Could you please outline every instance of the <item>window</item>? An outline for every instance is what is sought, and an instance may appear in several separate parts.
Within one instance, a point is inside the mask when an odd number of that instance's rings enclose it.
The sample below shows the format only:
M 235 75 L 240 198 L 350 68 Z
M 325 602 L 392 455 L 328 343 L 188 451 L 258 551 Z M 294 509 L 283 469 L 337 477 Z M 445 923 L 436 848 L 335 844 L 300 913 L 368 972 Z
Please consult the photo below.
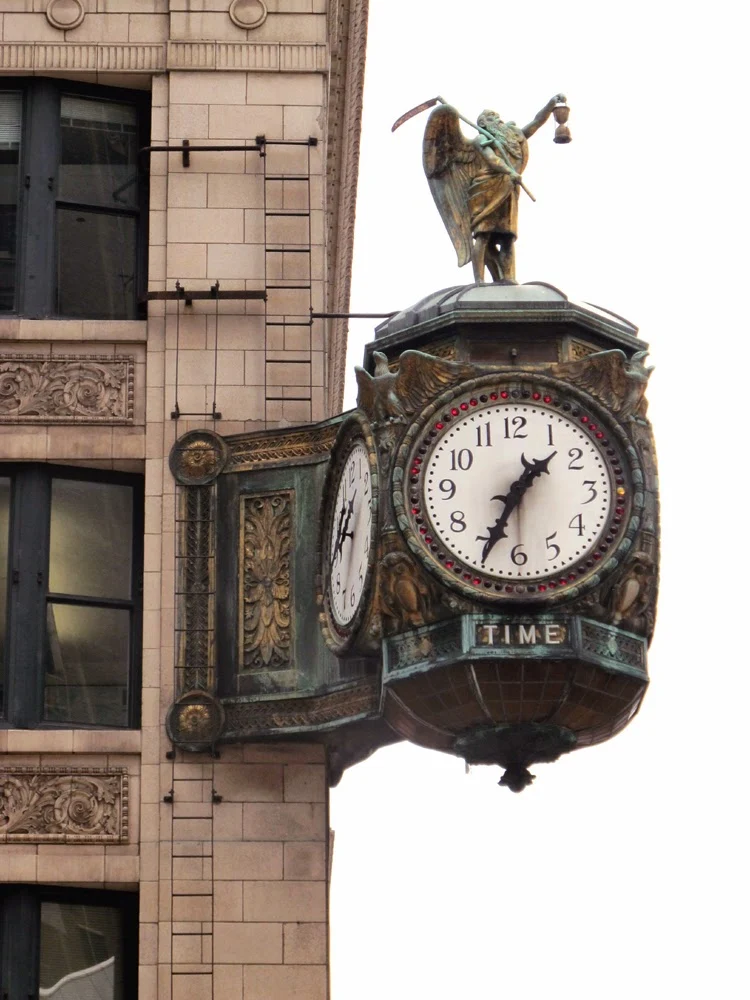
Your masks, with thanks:
M 27 1000 L 32 996 L 50 1000 L 128 1000 L 137 996 L 137 894 L 74 890 L 57 890 L 50 888 L 11 885 L 0 890 L 0 994 L 8 1000 Z
M 139 168 L 138 149 L 147 143 L 147 102 L 140 93 L 88 87 L 40 78 L 13 88 L 8 80 L 0 82 L 0 313 L 16 312 L 28 317 L 56 316 L 95 319 L 136 319 L 145 276 L 146 177 Z
M 81 726 L 130 727 L 138 724 L 137 682 L 140 647 L 140 599 L 142 568 L 142 480 L 138 477 L 34 464 L 0 467 L 0 716 L 9 726 Z

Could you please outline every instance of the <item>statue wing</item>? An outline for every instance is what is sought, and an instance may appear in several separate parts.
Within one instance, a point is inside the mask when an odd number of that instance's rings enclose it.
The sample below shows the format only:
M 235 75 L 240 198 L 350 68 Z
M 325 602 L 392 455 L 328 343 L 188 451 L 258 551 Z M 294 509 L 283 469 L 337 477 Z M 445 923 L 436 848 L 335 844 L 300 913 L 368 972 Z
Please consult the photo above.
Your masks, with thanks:
M 471 255 L 471 223 L 468 194 L 471 181 L 480 168 L 477 149 L 462 134 L 456 109 L 448 105 L 440 105 L 431 113 L 426 126 L 423 142 L 423 165 L 430 189 L 441 217 L 457 252 L 459 267 L 469 262 Z
M 374 410 L 376 393 L 376 383 L 374 378 L 365 370 L 359 366 L 355 366 L 355 374 L 358 386 L 357 407 L 369 415 Z
M 429 402 L 448 388 L 470 378 L 476 377 L 476 366 L 442 359 L 414 350 L 408 350 L 400 354 L 396 390 L 406 412 L 412 414 L 418 412 Z
M 643 360 L 647 352 L 640 352 L 629 361 L 623 351 L 616 349 L 591 354 L 579 360 L 561 364 L 556 367 L 555 375 L 561 375 L 598 399 L 614 412 L 621 412 L 622 416 L 631 414 L 637 408 L 644 393 L 651 369 L 643 366 Z

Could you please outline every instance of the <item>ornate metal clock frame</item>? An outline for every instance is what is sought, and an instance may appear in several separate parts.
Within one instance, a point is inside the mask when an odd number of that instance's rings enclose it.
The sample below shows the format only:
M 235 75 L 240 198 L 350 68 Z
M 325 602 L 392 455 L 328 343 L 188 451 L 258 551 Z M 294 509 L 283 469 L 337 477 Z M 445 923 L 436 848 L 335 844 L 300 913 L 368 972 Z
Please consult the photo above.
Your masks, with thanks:
M 369 606 L 367 600 L 372 586 L 378 530 L 379 496 L 379 482 L 377 450 L 371 427 L 361 413 L 355 411 L 341 425 L 333 448 L 323 493 L 322 527 L 320 552 L 321 566 L 318 600 L 323 609 L 321 621 L 327 643 L 337 654 L 346 651 L 356 639 Z M 347 474 L 347 463 L 353 447 L 359 443 L 364 449 L 368 461 L 366 480 L 360 469 L 357 482 L 361 487 L 371 515 L 367 532 L 366 560 L 354 613 L 347 621 L 341 621 L 335 610 L 336 572 L 336 555 L 347 551 L 354 542 L 353 532 L 349 532 L 351 507 L 339 509 L 330 502 L 337 494 L 338 485 Z M 337 549 L 332 557 L 331 548 Z
M 506 369 L 463 383 L 443 393 L 405 433 L 394 464 L 393 495 L 395 514 L 410 548 L 443 585 L 457 590 L 468 598 L 498 605 L 529 603 L 546 606 L 571 600 L 590 588 L 615 569 L 629 549 L 640 524 L 643 476 L 638 458 L 622 427 L 592 398 L 555 378 Z M 502 408 L 519 409 L 519 416 L 508 419 L 526 422 L 520 413 L 540 407 L 579 427 L 583 441 L 588 439 L 598 448 L 608 471 L 612 494 L 607 516 L 593 544 L 582 557 L 560 572 L 550 572 L 533 581 L 524 581 L 521 575 L 491 576 L 480 566 L 462 560 L 436 537 L 423 491 L 429 454 L 454 423 L 476 416 L 481 423 L 476 426 L 477 441 L 485 446 L 491 442 L 487 415 Z M 486 446 L 483 452 L 460 449 L 457 460 L 490 452 Z M 577 453 L 561 459 L 574 471 L 581 458 Z M 511 436 L 522 428 L 505 426 Z M 453 454 L 456 476 L 461 473 Z M 544 451 L 549 454 L 555 446 L 552 442 Z M 526 556 L 521 550 L 517 554 L 519 562 Z M 493 525 L 486 525 L 491 537 Z
M 331 780 L 387 742 L 401 739 L 507 769 L 500 783 L 518 792 L 534 779 L 527 767 L 612 737 L 635 716 L 648 684 L 647 649 L 655 624 L 659 541 L 656 461 L 644 394 L 650 371 L 643 363 L 648 351 L 632 324 L 598 307 L 574 303 L 548 284 L 492 284 L 445 288 L 382 324 L 360 370 L 357 411 L 316 425 L 225 437 L 194 431 L 175 445 L 170 465 L 180 485 L 176 606 L 179 694 L 200 691 L 217 700 L 222 727 L 214 743 L 283 739 L 318 740 L 327 746 Z M 331 607 L 331 555 L 354 543 L 346 517 L 352 496 L 341 488 L 342 467 L 354 441 L 361 441 L 368 460 L 373 499 L 368 562 L 351 618 Z M 455 482 L 440 471 L 470 460 L 458 453 L 475 437 L 486 473 Z M 191 733 L 180 730 L 184 713 L 170 714 L 170 734 L 177 746 L 199 748 Z M 461 488 L 470 510 L 450 508 L 448 517 L 438 512 L 439 498 Z M 575 495 L 582 506 L 597 494 L 593 526 L 562 500 Z M 463 522 L 471 547 L 455 544 L 449 532 Z M 250 536 L 243 527 L 247 511 L 254 512 Z M 529 443 L 511 440 L 523 426 Z M 577 450 L 588 456 L 578 473 Z M 481 488 L 484 498 L 475 505 L 471 495 Z M 521 535 L 519 508 L 527 519 Z

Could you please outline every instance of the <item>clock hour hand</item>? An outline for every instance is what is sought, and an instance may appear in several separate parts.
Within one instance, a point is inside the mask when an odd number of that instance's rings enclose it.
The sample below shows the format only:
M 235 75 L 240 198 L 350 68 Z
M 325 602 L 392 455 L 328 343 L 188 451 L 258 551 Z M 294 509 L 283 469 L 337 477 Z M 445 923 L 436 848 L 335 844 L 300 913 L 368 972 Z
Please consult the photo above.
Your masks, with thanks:
M 336 560 L 343 551 L 344 542 L 346 538 L 353 538 L 353 532 L 347 531 L 353 512 L 357 490 L 355 490 L 350 500 L 344 503 L 339 521 L 339 529 L 333 558 L 331 564 L 331 569 L 335 564 Z
M 347 510 L 347 502 L 345 497 L 342 501 L 342 506 L 339 512 L 338 519 L 338 524 L 336 530 L 336 539 L 331 560 L 331 570 L 332 570 L 340 553 L 341 547 L 341 533 L 342 527 Z
M 504 504 L 503 511 L 493 526 L 488 526 L 488 536 L 476 536 L 478 540 L 485 541 L 481 561 L 483 566 L 495 544 L 501 539 L 507 537 L 505 529 L 512 513 L 520 504 L 524 494 L 533 484 L 534 480 L 543 473 L 549 474 L 549 463 L 556 454 L 556 450 L 545 459 L 528 461 L 522 453 L 521 460 L 525 470 L 517 481 L 512 482 L 507 495 L 495 495 L 490 500 L 501 500 Z

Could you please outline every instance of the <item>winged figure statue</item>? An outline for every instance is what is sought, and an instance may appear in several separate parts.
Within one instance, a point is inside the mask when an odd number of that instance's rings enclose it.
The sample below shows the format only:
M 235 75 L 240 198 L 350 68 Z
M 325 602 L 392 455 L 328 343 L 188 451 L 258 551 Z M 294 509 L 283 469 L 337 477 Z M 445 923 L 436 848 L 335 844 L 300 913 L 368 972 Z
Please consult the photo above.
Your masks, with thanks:
M 360 366 L 354 366 L 358 385 L 358 407 L 364 411 L 374 423 L 404 422 L 407 418 L 420 410 L 433 398 L 452 385 L 476 375 L 475 365 L 445 360 L 414 350 L 406 350 L 399 356 L 397 369 L 392 372 L 386 354 L 377 351 L 373 352 L 375 372 L 373 377 Z
M 653 367 L 644 364 L 648 351 L 635 352 L 630 359 L 619 348 L 595 353 L 574 361 L 556 364 L 554 374 L 573 383 L 596 397 L 623 420 L 645 415 L 646 402 L 644 395 Z
M 433 197 L 457 253 L 459 266 L 472 262 L 475 283 L 484 282 L 485 266 L 494 282 L 515 282 L 514 244 L 517 234 L 519 188 L 526 190 L 521 176 L 528 162 L 528 140 L 548 119 L 557 105 L 566 101 L 564 94 L 557 94 L 543 107 L 529 124 L 522 128 L 511 121 L 505 123 L 495 111 L 484 110 L 477 120 L 478 135 L 470 140 L 463 135 L 459 122 L 463 118 L 454 107 L 447 104 L 438 105 L 428 119 L 423 142 L 423 165 Z

